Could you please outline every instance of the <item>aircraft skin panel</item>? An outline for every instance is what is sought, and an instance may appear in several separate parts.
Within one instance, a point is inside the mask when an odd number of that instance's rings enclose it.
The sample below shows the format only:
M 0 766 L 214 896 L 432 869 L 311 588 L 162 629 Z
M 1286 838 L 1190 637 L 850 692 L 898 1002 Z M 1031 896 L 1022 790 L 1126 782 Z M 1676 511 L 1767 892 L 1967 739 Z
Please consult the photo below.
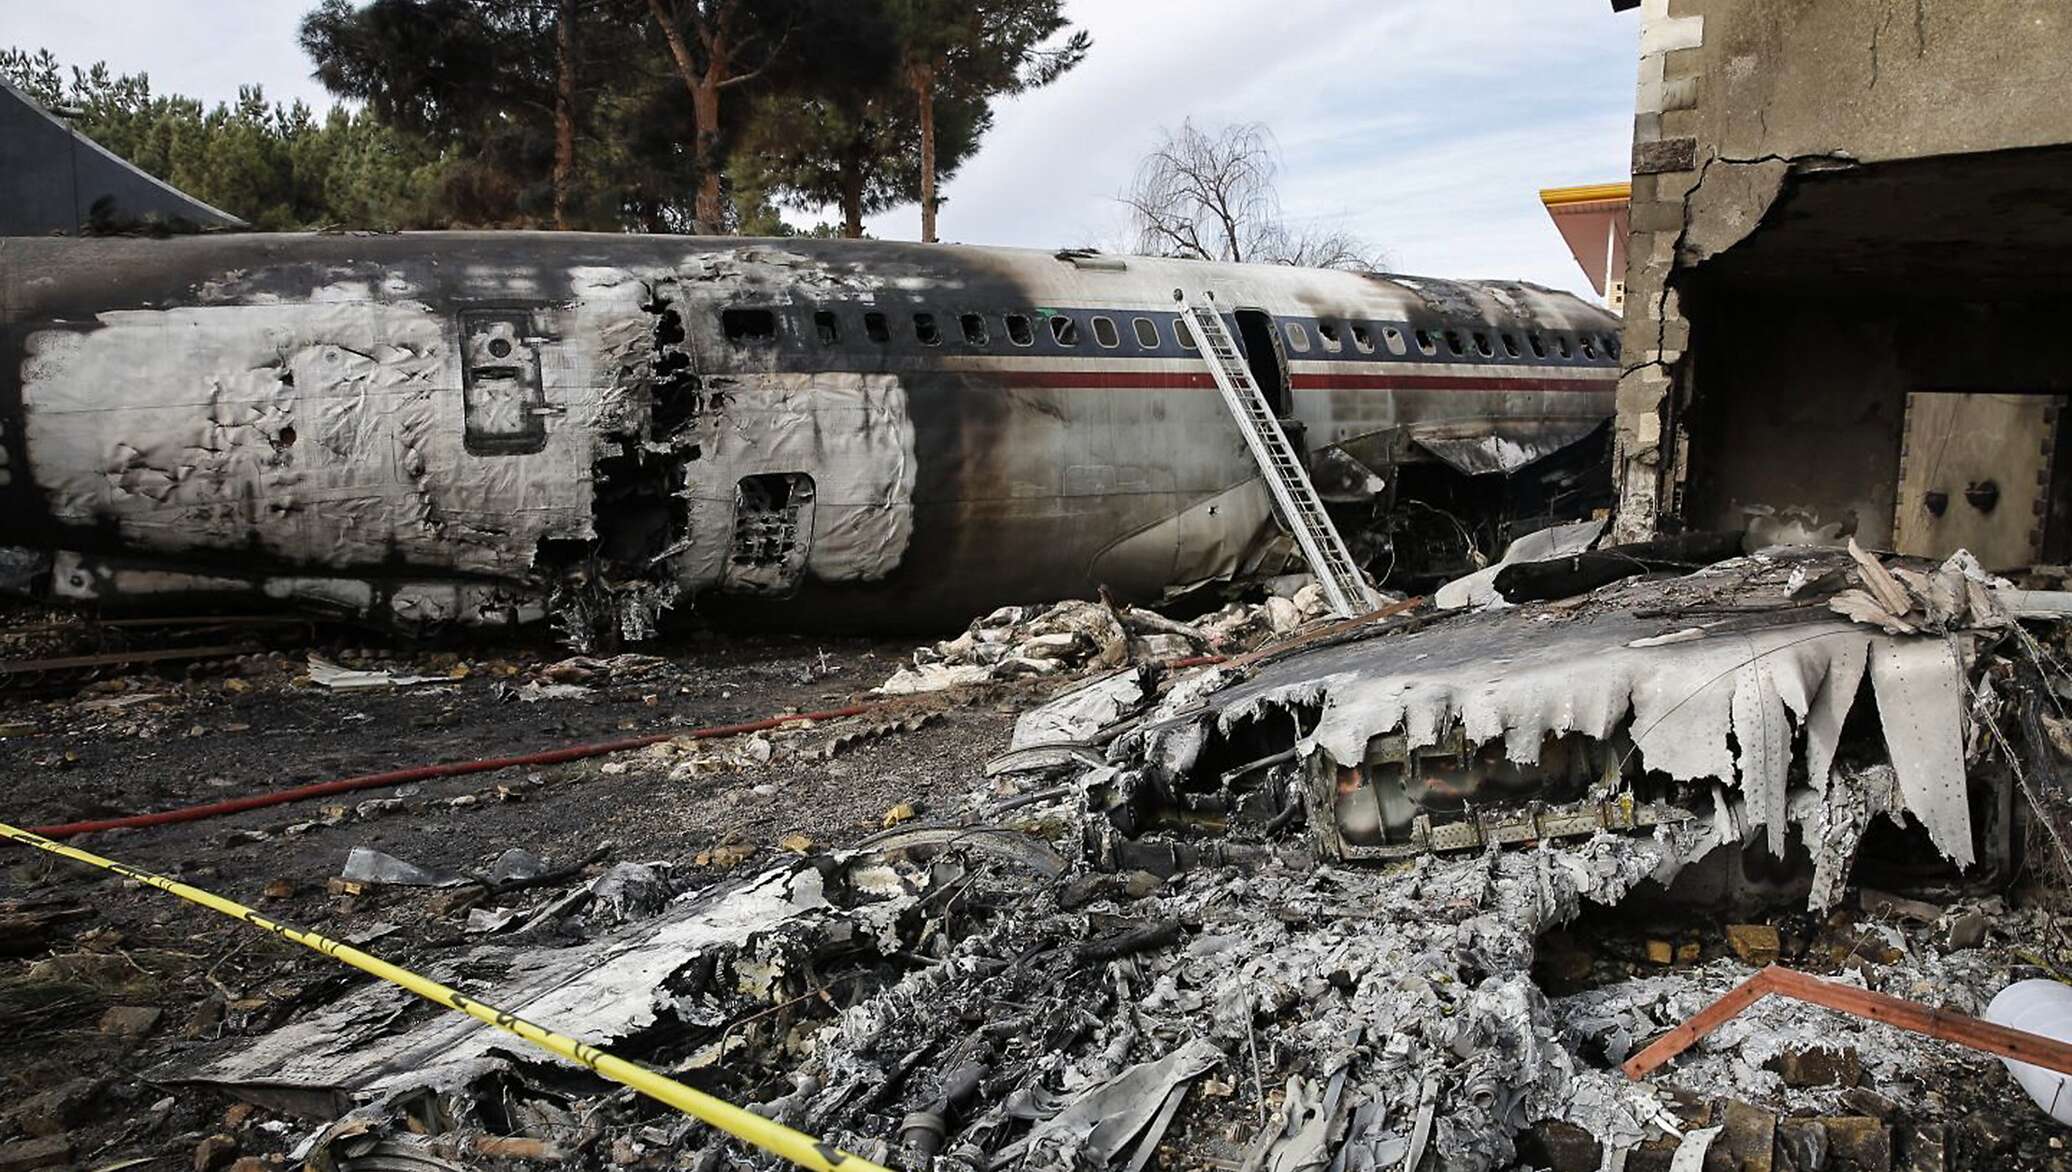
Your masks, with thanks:
M 1271 519 L 1227 496 L 1257 475 L 1205 369 L 1176 333 L 1175 287 L 1272 314 L 1285 352 L 1292 413 L 1315 447 L 1421 428 L 1565 426 L 1609 417 L 1616 364 L 1601 348 L 1615 321 L 1574 298 L 1528 287 L 1128 258 L 1124 272 L 1088 270 L 1044 252 L 848 241 L 755 241 L 553 233 L 431 233 L 382 236 L 235 236 L 177 239 L 7 240 L 0 280 L 0 544 L 163 561 L 187 574 L 305 578 L 357 596 L 351 580 L 469 580 L 537 594 L 567 576 L 651 583 L 655 606 L 738 593 L 746 605 L 795 616 L 838 606 L 858 625 L 938 625 L 1003 602 L 1085 595 L 1104 584 L 1126 597 L 1156 596 L 1175 576 L 1236 573 L 1271 535 Z M 1571 347 L 1567 360 L 1519 350 L 1526 336 Z M 404 612 L 428 602 L 375 590 L 372 605 Z

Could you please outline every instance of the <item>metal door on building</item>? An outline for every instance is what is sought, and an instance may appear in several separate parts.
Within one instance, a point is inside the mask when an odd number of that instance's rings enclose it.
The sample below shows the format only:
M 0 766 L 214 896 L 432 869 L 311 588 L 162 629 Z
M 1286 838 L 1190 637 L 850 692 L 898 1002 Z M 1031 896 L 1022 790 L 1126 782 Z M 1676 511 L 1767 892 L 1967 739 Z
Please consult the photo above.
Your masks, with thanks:
M 2048 513 L 2056 433 L 2064 396 L 1926 391 L 1908 394 L 1894 523 L 1894 547 L 1900 553 L 1940 559 L 1960 548 L 1969 550 L 1989 569 L 2025 566 L 2040 561 Z

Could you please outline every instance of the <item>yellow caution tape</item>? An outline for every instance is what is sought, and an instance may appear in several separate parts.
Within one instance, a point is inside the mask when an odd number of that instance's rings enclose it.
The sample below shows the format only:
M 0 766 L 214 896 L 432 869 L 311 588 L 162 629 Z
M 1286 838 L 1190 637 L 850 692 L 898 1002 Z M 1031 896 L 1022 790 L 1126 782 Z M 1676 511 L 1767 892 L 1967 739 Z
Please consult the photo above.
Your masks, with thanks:
M 435 1004 L 463 1012 L 696 1118 L 732 1136 L 815 1172 L 889 1172 L 879 1165 L 572 1038 L 543 1027 L 333 939 L 266 918 L 253 909 L 207 891 L 0 823 L 0 836 L 144 883 L 314 950 L 416 994 Z

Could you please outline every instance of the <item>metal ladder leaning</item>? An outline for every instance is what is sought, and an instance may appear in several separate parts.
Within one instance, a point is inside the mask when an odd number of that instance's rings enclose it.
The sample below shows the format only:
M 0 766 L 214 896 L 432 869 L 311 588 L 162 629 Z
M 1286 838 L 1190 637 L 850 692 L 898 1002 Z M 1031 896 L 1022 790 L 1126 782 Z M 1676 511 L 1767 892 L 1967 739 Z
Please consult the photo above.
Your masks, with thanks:
M 1180 315 L 1189 330 L 1278 505 L 1333 611 L 1342 617 L 1354 617 L 1374 609 L 1375 599 L 1341 535 L 1330 519 L 1294 447 L 1290 444 L 1212 301 L 1184 304 Z

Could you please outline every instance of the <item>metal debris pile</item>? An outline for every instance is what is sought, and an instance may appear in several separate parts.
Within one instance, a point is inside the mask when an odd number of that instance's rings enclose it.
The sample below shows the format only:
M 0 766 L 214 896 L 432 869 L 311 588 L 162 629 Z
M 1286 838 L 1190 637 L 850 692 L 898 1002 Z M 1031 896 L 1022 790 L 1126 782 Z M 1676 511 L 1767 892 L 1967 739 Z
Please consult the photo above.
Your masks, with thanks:
M 996 612 L 902 671 L 915 691 L 939 681 L 1085 677 L 1020 714 L 1006 752 L 972 770 L 965 805 L 887 811 L 886 832 L 839 851 L 799 835 L 773 863 L 727 845 L 679 860 L 548 859 L 518 851 L 443 871 L 362 847 L 341 881 L 421 891 L 453 931 L 412 960 L 428 976 L 904 1172 L 1051 1172 L 1207 1165 L 1242 1172 L 1696 1167 L 1723 1159 L 1797 1171 L 1959 1167 L 2027 1144 L 1976 1122 L 1999 1062 L 1798 1003 L 1764 1002 L 1641 1081 L 1618 1064 L 1766 964 L 1785 963 L 1866 988 L 1976 1014 L 1999 988 L 2072 959 L 2061 916 L 1998 895 L 2022 864 L 2015 810 L 2053 842 L 2059 769 L 2072 755 L 2060 596 L 2016 589 L 1959 555 L 1938 566 L 1806 549 L 1761 551 L 1691 573 L 1610 581 L 1573 597 L 1323 626 L 1291 596 L 1186 623 L 1094 602 Z M 467 1167 L 485 1159 L 773 1172 L 772 1157 L 388 987 L 364 984 L 268 1032 L 175 1059 L 152 1073 L 333 1120 L 301 1131 L 294 1156 L 314 1168 Z M 880 711 L 851 722 L 716 742 L 662 742 L 599 769 L 598 783 L 644 774 L 687 785 L 713 774 L 780 801 L 784 774 L 872 739 L 912 734 L 940 716 Z M 642 673 L 642 663 L 563 661 L 530 682 L 580 687 Z M 1869 893 L 1870 881 L 1909 883 L 1938 902 Z M 1257 652 L 1188 670 L 1170 661 L 1247 647 Z
M 877 691 L 886 695 L 912 694 L 986 682 L 1058 675 L 1084 668 L 1107 669 L 1135 663 L 1180 661 L 1247 650 L 1274 636 L 1284 635 L 1331 613 L 1322 590 L 1308 574 L 1273 579 L 1274 590 L 1256 603 L 1234 602 L 1193 622 L 1182 622 L 1141 607 L 1072 600 L 1045 606 L 1007 606 L 976 619 L 961 636 L 915 650 L 911 666 L 896 671 Z

